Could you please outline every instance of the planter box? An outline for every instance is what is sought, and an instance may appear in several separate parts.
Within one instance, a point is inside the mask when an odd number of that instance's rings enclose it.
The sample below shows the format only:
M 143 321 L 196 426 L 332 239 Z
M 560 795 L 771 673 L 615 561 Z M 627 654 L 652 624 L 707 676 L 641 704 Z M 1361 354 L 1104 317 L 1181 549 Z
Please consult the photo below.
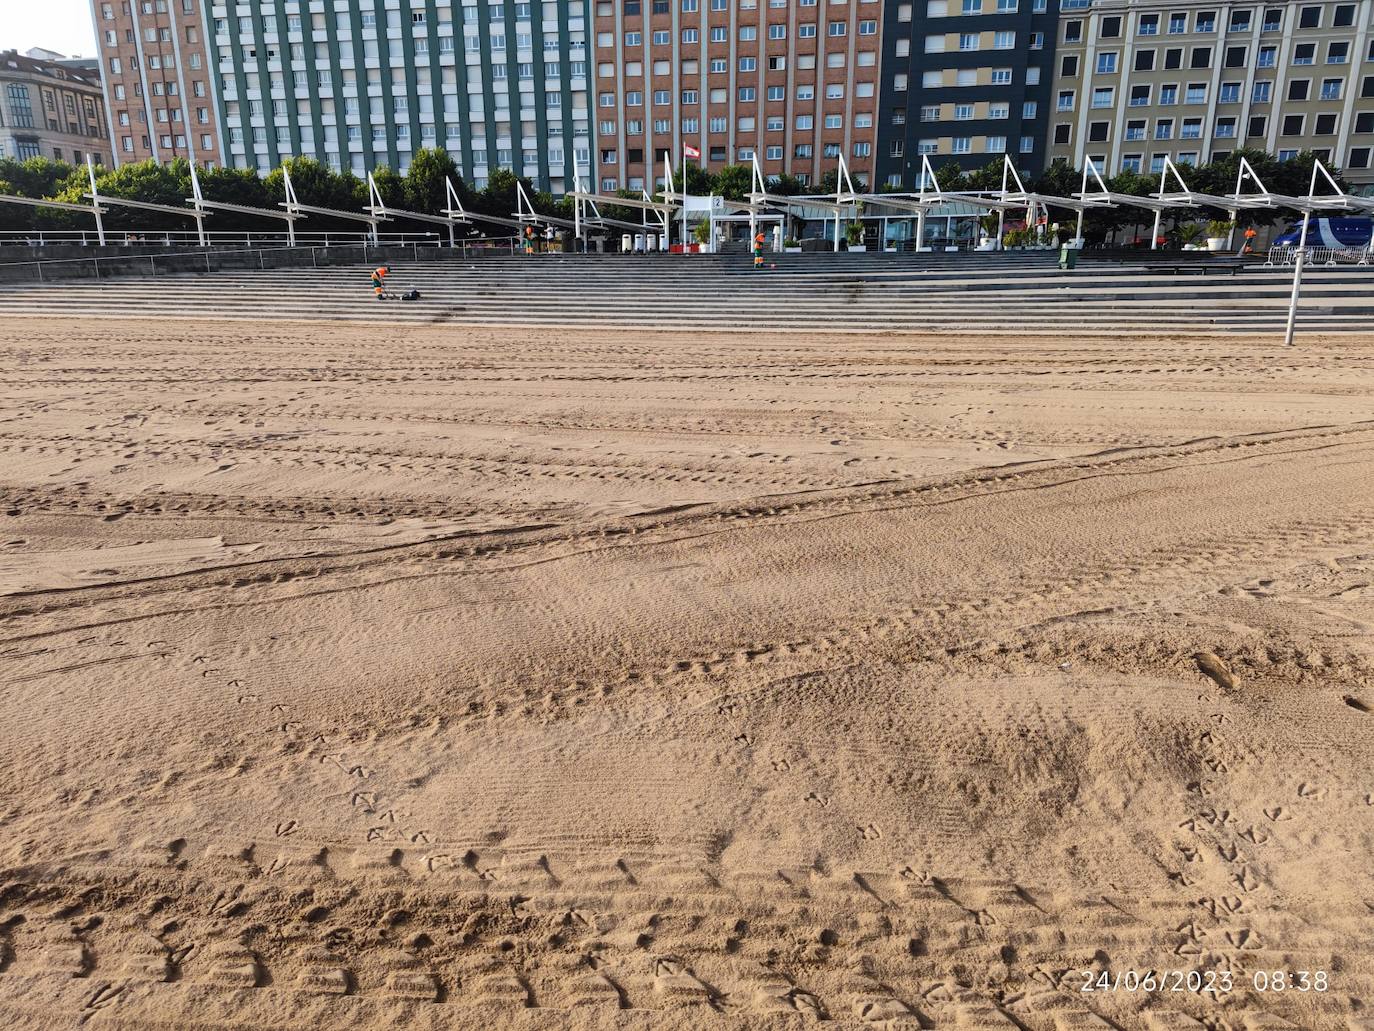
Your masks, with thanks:
M 1222 251 L 1226 245 L 1226 237 L 1209 237 L 1207 240 L 1207 249 L 1214 253 Z
M 800 253 L 802 252 L 802 248 L 799 246 L 797 247 L 785 247 L 784 252 L 789 254 Z
M 848 250 L 852 252 L 863 252 L 867 249 L 865 245 L 859 244 L 860 245 L 848 244 Z

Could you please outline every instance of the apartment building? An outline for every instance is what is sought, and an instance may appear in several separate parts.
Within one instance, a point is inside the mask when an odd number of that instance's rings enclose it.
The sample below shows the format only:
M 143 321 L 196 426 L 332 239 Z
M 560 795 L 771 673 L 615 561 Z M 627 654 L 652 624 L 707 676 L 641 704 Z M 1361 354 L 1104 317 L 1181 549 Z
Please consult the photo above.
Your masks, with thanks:
M 1060 22 L 1049 155 L 1079 166 L 1089 158 L 1108 175 L 1124 169 L 1159 173 L 1167 156 L 1179 164 L 1204 163 L 1242 147 L 1264 150 L 1282 159 L 1307 150 L 1344 169 L 1349 180 L 1365 189 L 1374 188 L 1374 0 L 1332 0 L 1279 3 L 1168 3 L 1095 0 L 1091 7 L 1070 7 L 1083 0 L 1065 0 Z
M 108 130 L 113 146 L 113 164 L 153 159 L 164 161 L 180 157 L 211 165 L 222 160 L 201 0 L 91 0 L 91 9 L 99 47 Z
M 104 166 L 110 153 L 99 75 L 78 66 L 22 55 L 12 50 L 0 52 L 0 157 L 26 159 L 40 156 L 80 164 L 90 156 Z
M 1007 153 L 1014 157 L 1018 169 L 1036 173 L 1045 163 L 1045 139 L 1053 66 L 1058 0 L 891 0 L 886 4 L 878 165 L 880 182 L 897 188 L 916 189 L 924 154 L 936 168 L 953 163 L 965 168 L 981 167 Z
M 663 178 L 663 155 L 677 165 L 687 144 L 701 152 L 700 165 L 714 170 L 731 163 L 749 164 L 756 155 L 766 176 L 789 174 L 811 184 L 837 168 L 842 153 L 855 180 L 872 184 L 882 16 L 880 0 L 595 0 L 596 177 L 601 190 L 651 188 Z
M 466 0 L 337 0 L 329 6 L 307 0 L 265 0 L 248 4 L 213 3 L 211 10 L 211 58 L 215 72 L 226 165 L 267 171 L 289 157 L 303 155 L 361 175 L 381 165 L 405 173 L 416 150 L 435 146 L 448 150 L 466 181 L 482 187 L 492 169 L 508 168 L 557 194 L 571 188 L 574 172 L 590 176 L 592 151 L 584 0 L 537 3 Z

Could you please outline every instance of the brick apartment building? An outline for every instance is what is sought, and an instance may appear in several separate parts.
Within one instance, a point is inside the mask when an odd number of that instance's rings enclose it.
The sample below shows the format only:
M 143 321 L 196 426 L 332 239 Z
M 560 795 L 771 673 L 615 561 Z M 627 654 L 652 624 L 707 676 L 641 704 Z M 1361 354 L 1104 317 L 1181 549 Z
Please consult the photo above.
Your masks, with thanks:
M 749 163 L 756 154 L 766 176 L 788 173 L 813 184 L 836 168 L 838 155 L 844 153 L 855 181 L 873 182 L 882 5 L 878 0 L 595 0 L 595 65 L 596 175 L 601 190 L 651 188 L 663 176 L 663 154 L 679 162 L 686 143 L 701 151 L 701 165 L 715 170 L 729 163 Z
M 207 55 L 203 13 L 200 0 L 92 0 L 91 9 L 98 43 L 114 163 L 119 164 L 153 158 L 161 162 L 182 156 L 204 165 L 217 165 L 222 159 L 216 111 L 212 64 Z

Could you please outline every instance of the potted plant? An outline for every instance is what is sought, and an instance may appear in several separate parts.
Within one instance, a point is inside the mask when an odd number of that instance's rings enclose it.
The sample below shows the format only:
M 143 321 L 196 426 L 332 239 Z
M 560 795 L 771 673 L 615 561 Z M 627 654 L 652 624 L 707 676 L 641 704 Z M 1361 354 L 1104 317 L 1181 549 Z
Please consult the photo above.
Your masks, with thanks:
M 800 242 L 796 239 L 790 237 L 784 240 L 784 253 L 800 253 L 801 249 Z
M 710 224 L 709 220 L 702 220 L 696 224 L 693 230 L 693 235 L 697 242 L 697 250 L 709 252 L 710 248 Z
M 1223 220 L 1213 220 L 1208 223 L 1206 230 L 1208 251 L 1219 252 L 1225 248 L 1229 235 L 1235 226 L 1234 222 Z
M 856 220 L 849 223 L 846 228 L 846 239 L 849 251 L 865 251 L 864 241 L 864 225 L 862 221 Z
M 1186 223 L 1177 227 L 1174 234 L 1186 251 L 1196 249 L 1196 241 L 1203 235 L 1204 227 L 1195 223 Z

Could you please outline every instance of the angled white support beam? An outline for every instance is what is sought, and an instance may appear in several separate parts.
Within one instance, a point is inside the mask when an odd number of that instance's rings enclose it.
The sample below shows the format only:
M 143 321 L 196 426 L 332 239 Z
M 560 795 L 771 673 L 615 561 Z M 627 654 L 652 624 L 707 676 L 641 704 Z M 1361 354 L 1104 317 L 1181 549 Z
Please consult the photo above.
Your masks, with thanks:
M 449 247 L 455 246 L 455 223 L 466 222 L 467 218 L 459 202 L 457 214 L 452 213 L 452 208 L 442 209 L 443 214 L 432 214 L 387 207 L 374 180 L 373 172 L 368 172 L 367 179 L 370 201 L 367 210 L 376 217 L 383 220 L 390 220 L 398 218 L 446 226 L 448 230 Z M 457 200 L 456 194 L 452 194 L 449 200 L 450 206 Z M 446 186 L 451 189 L 451 182 L 446 178 Z
M 72 211 L 95 216 L 98 235 L 101 245 L 105 245 L 105 238 L 103 226 L 100 216 L 106 209 L 101 208 L 97 205 L 85 205 L 38 198 L 31 198 L 5 194 L 0 194 L 0 204 L 11 204 L 37 208 L 50 208 L 59 210 Z
M 96 208 L 100 208 L 102 203 L 126 208 L 151 211 L 196 219 L 199 245 L 203 247 L 206 243 L 204 219 L 209 214 L 198 207 L 188 208 L 102 195 L 98 193 L 92 160 L 88 157 L 88 174 L 91 190 L 83 195 L 92 200 Z
M 204 199 L 195 165 L 191 164 L 191 178 L 193 197 L 186 200 L 198 210 L 205 211 L 209 210 L 224 211 L 255 216 L 283 221 L 286 225 L 289 245 L 294 247 L 296 243 L 294 224 L 296 220 L 306 216 L 300 214 L 272 209 L 264 209 L 224 202 L 212 201 Z
M 287 165 L 283 163 L 284 186 L 287 200 L 278 203 L 291 215 L 313 214 L 353 221 L 363 222 L 369 225 L 371 238 L 375 245 L 378 240 L 377 223 L 383 219 L 375 214 L 346 211 L 319 206 L 301 204 L 297 198 Z
M 1285 346 L 1293 346 L 1296 314 L 1300 296 L 1301 283 L 1312 212 L 1318 208 L 1318 201 L 1344 200 L 1346 196 L 1320 160 L 1314 159 L 1309 191 L 1304 203 L 1304 215 L 1294 270 L 1294 276 L 1285 335 Z M 1333 194 L 1317 198 L 1318 175 L 1325 179 Z

